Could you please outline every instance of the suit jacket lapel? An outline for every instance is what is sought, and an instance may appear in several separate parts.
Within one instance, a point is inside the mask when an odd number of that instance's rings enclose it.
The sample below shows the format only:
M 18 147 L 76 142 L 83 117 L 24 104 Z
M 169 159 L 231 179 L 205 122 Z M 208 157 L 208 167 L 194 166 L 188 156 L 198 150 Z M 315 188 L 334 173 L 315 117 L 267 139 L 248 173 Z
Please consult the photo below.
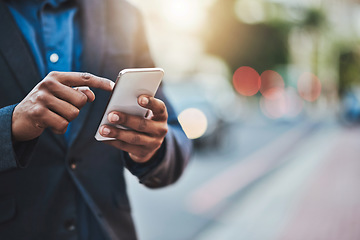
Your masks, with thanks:
M 12 15 L 4 1 L 0 1 L 0 24 L 0 31 L 5 37 L 0 38 L 0 53 L 7 59 L 9 66 L 15 77 L 15 81 L 17 81 L 20 87 L 20 91 L 22 91 L 23 96 L 27 95 L 34 87 L 37 83 L 41 81 L 41 77 L 30 49 L 28 46 L 26 41 L 12 16 Z M 63 147 L 65 147 L 64 139 L 62 135 L 56 135 L 51 132 L 50 135 Z M 11 91 L 17 91 L 15 89 Z
M 24 96 L 41 80 L 41 78 L 30 50 L 21 32 L 4 2 L 0 0 L 0 22 L 5 24 L 0 24 L 0 32 L 7 37 L 0 38 L 0 53 L 3 54 L 8 61 L 14 75 L 20 86 Z M 81 71 L 88 72 L 101 76 L 101 65 L 104 55 L 105 31 L 105 5 L 102 1 L 92 0 L 79 0 L 80 4 L 83 50 Z M 81 109 L 79 117 L 72 122 L 72 132 L 70 136 L 68 145 L 71 146 L 77 137 L 91 108 L 92 104 L 88 104 Z M 64 148 L 66 143 L 63 135 L 57 135 L 50 133 Z M 93 89 L 96 95 L 97 89 Z
M 91 0 L 80 0 L 80 4 L 82 33 L 82 41 L 83 45 L 82 64 L 81 71 L 85 72 L 89 72 L 93 74 L 101 76 L 101 65 L 104 55 L 105 31 L 105 4 L 103 1 Z M 71 133 L 69 139 L 69 146 L 71 147 L 77 138 L 80 132 L 84 125 L 84 122 L 87 117 L 88 116 L 93 104 L 88 102 L 81 110 L 79 115 L 72 123 L 71 129 L 72 127 Z M 92 89 L 96 95 L 98 89 Z
M 23 92 L 23 94 L 27 94 L 41 79 L 40 75 L 37 68 L 31 52 L 20 30 L 17 25 L 4 1 L 0 1 L 0 32 L 4 37 L 0 37 L 0 51 L 7 60 L 11 69 Z
M 82 18 L 81 17 L 82 28 L 83 46 L 82 69 L 84 71 L 88 71 L 96 75 L 100 75 L 101 71 L 100 67 L 103 59 L 103 51 L 105 39 L 105 4 L 103 1 L 91 0 L 81 0 L 80 3 Z

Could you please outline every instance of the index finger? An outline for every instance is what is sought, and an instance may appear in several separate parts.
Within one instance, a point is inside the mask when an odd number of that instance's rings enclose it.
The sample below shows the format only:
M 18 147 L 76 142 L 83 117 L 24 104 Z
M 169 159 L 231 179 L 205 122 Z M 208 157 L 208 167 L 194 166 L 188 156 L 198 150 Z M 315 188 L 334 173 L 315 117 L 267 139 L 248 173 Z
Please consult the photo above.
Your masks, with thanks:
M 108 79 L 96 76 L 92 74 L 83 72 L 50 72 L 48 76 L 52 78 L 54 78 L 61 83 L 70 87 L 86 86 L 94 88 L 97 88 L 108 91 L 112 91 L 115 83 Z

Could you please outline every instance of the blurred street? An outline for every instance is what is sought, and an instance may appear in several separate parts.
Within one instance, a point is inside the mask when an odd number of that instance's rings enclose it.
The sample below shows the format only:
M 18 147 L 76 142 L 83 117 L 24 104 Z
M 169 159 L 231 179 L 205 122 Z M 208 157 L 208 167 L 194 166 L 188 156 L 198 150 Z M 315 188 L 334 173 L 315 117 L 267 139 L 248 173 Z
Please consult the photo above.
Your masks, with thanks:
M 191 162 L 178 183 L 163 189 L 149 190 L 139 184 L 136 179 L 127 172 L 128 188 L 136 225 L 140 240 L 356 240 L 360 239 L 360 146 L 360 1 L 311 0 L 307 1 L 281 0 L 207 0 L 203 1 L 181 0 L 159 0 L 153 1 L 131 0 L 144 11 L 151 49 L 157 65 L 165 69 L 164 85 L 165 91 L 178 115 L 178 119 L 188 137 L 194 139 L 195 149 Z
M 228 240 L 240 239 L 245 240 L 291 240 L 304 239 L 311 240 L 360 239 L 360 230 L 358 226 L 360 219 L 360 191 L 358 187 L 360 180 L 360 127 L 344 127 L 331 118 L 322 118 L 322 120 L 300 120 L 292 122 L 267 121 L 259 116 L 244 123 L 232 126 L 219 149 L 196 151 L 186 172 L 177 184 L 161 190 L 149 190 L 140 185 L 133 177 L 127 174 L 129 192 L 140 240 Z

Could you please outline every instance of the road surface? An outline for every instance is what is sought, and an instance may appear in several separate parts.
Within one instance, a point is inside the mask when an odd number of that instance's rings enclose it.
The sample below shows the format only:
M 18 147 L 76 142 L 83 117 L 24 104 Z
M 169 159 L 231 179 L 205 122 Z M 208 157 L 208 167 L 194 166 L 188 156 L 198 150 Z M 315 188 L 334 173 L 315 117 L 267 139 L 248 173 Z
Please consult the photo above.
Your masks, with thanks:
M 321 121 L 273 122 L 258 121 L 235 125 L 231 127 L 227 138 L 219 149 L 208 149 L 195 153 L 185 173 L 179 182 L 172 186 L 158 190 L 150 190 L 140 185 L 134 177 L 127 173 L 129 195 L 132 203 L 133 213 L 140 240 L 298 240 L 330 240 L 334 239 L 351 240 L 360 239 L 360 191 L 359 187 L 360 177 L 360 126 L 345 127 L 330 119 Z

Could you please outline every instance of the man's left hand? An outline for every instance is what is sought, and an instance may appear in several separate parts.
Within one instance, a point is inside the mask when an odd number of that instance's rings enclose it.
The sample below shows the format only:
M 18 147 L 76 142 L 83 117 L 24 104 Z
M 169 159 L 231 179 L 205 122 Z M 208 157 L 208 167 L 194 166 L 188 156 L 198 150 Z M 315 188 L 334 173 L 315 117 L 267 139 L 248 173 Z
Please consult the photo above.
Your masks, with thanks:
M 161 100 L 145 95 L 141 95 L 138 99 L 139 105 L 148 109 L 148 116 L 144 118 L 145 117 L 131 115 L 121 112 L 114 111 L 109 113 L 108 118 L 109 122 L 113 124 L 118 124 L 130 129 L 120 129 L 109 125 L 105 125 L 100 128 L 100 134 L 105 137 L 116 138 L 116 140 L 104 141 L 108 144 L 124 151 L 128 152 L 132 160 L 139 163 L 143 163 L 150 160 L 161 146 L 167 133 L 168 129 L 167 121 L 168 117 L 166 106 Z

